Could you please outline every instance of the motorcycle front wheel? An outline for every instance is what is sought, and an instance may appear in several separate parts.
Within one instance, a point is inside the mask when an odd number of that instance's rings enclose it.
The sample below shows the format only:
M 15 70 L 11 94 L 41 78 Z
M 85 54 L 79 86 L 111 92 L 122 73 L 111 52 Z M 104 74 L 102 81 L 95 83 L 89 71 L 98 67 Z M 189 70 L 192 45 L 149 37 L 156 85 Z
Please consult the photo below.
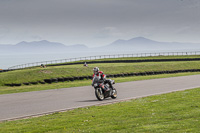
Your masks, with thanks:
M 100 101 L 104 100 L 104 95 L 101 89 L 95 89 L 95 94 L 98 100 Z
M 115 89 L 111 90 L 113 91 L 111 97 L 112 99 L 116 99 L 117 97 L 117 90 Z

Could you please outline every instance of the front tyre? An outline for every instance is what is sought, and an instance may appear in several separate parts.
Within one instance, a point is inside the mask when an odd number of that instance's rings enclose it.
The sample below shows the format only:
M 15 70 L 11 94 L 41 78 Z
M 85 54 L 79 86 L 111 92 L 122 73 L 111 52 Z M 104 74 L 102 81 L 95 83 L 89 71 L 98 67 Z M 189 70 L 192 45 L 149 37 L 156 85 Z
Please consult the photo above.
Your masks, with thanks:
M 117 91 L 114 87 L 111 97 L 112 99 L 116 99 L 117 97 Z
M 95 94 L 98 100 L 100 101 L 104 100 L 104 95 L 101 89 L 95 89 Z

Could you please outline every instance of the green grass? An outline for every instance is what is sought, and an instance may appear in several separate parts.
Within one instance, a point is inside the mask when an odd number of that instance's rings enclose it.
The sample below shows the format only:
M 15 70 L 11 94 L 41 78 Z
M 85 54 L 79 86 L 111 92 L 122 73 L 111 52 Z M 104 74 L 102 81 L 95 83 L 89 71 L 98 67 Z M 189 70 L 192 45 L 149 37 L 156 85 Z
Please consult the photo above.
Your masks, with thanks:
M 195 89 L 165 94 L 159 95 L 136 99 L 124 102 L 117 103 L 109 105 L 101 106 L 95 106 L 84 108 L 80 108 L 73 110 L 61 113 L 56 113 L 40 117 L 20 120 L 4 122 L 0 123 L 0 133 L 15 132 L 24 132 L 39 133 L 43 132 L 52 133 L 77 133 L 81 132 L 104 133 L 114 133 L 118 132 L 122 133 L 137 132 L 146 132 L 151 133 L 164 132 L 168 133 L 175 132 L 199 132 L 200 118 L 200 88 Z
M 148 97 L 113 104 L 104 106 L 94 106 L 85 108 L 81 108 L 61 113 L 57 113 L 40 117 L 20 120 L 3 122 L 0 123 L 0 133 L 15 132 L 32 132 L 36 133 L 45 132 L 51 133 L 94 132 L 98 133 L 133 132 L 188 132 L 199 132 L 200 118 L 200 100 L 199 96 L 200 92 L 200 88 L 195 89 Z M 49 67 L 44 69 L 40 68 L 35 68 L 13 71 L 5 73 L 0 73 L 0 94 L 34 91 L 52 89 L 91 85 L 91 80 L 57 83 L 41 85 L 35 85 L 15 87 L 7 87 L 2 85 L 6 83 L 17 83 L 33 81 L 38 81 L 47 78 L 78 76 L 92 75 L 92 67 L 97 66 L 107 74 L 113 74 L 133 72 L 155 71 L 170 70 L 199 69 L 200 63 L 197 61 L 190 61 L 186 62 L 180 62 L 134 63 L 120 63 L 92 64 L 87 68 L 80 65 Z M 114 78 L 117 83 L 123 82 L 152 79 L 200 74 L 200 72 L 188 73 L 168 74 L 145 76 Z M 185 56 L 188 58 L 199 58 L 200 56 Z M 154 57 L 144 57 L 143 59 L 149 59 Z M 162 58 L 177 58 L 178 57 L 162 57 Z M 180 58 L 186 58 L 183 56 L 177 56 Z M 155 57 L 156 58 L 161 58 L 161 57 Z
M 67 88 L 83 86 L 90 86 L 92 82 L 91 80 L 82 80 L 82 81 L 64 82 L 54 83 L 50 84 L 46 84 L 42 85 L 43 84 L 33 85 L 16 87 L 14 87 L 0 86 L 0 94 L 5 94 L 16 93 L 27 92 L 36 91 L 45 90 L 54 89 Z M 191 73 L 187 73 L 169 74 L 156 75 L 142 76 L 125 77 L 115 78 L 111 78 L 113 79 L 117 82 L 115 83 L 126 82 L 133 81 L 144 80 L 153 79 L 162 78 L 175 77 L 180 76 L 184 76 L 200 74 L 200 72 L 193 72 Z
M 42 81 L 45 79 L 61 77 L 85 76 L 89 76 L 92 75 L 92 71 L 93 67 L 97 66 L 106 74 L 114 74 L 125 73 L 138 72 L 153 71 L 174 70 L 195 69 L 199 69 L 200 67 L 200 62 L 198 61 L 189 61 L 181 62 L 183 61 L 179 62 L 158 62 L 138 63 L 112 63 L 94 64 L 90 64 L 89 67 L 83 67 L 83 65 L 79 65 L 61 66 L 56 66 L 45 68 L 23 69 L 25 70 L 12 71 L 0 74 L 0 86 L 3 86 L 4 84 L 13 83 L 20 83 L 27 82 Z
M 113 63 L 89 64 L 89 67 L 83 67 L 83 65 L 76 65 L 54 66 L 48 66 L 47 68 L 43 68 L 37 67 L 26 69 L 6 72 L 4 73 L 0 73 L 0 94 L 16 93 L 21 92 L 35 91 L 51 89 L 55 89 L 71 87 L 90 85 L 92 80 L 69 82 L 48 84 L 42 85 L 44 84 L 33 85 L 27 86 L 23 85 L 19 87 L 11 87 L 5 86 L 5 84 L 16 83 L 33 82 L 38 81 L 42 81 L 45 79 L 55 78 L 62 77 L 87 76 L 91 76 L 93 74 L 92 69 L 97 66 L 106 74 L 114 74 L 138 72 L 155 71 L 175 70 L 194 69 L 200 69 L 200 61 L 174 61 L 170 62 L 154 62 L 132 63 Z M 147 57 L 121 58 L 117 59 L 117 60 L 140 59 L 168 59 L 191 58 L 199 58 L 200 56 L 167 56 L 151 57 Z M 139 76 L 141 77 L 136 77 L 116 78 L 116 82 L 123 82 L 139 80 L 154 78 L 160 78 L 164 76 L 159 75 L 157 76 L 149 76 L 145 77 Z M 190 75 L 195 73 L 184 73 L 182 74 L 168 74 L 163 77 L 166 77 L 182 75 Z M 116 60 L 116 57 L 113 59 L 100 59 L 103 60 Z

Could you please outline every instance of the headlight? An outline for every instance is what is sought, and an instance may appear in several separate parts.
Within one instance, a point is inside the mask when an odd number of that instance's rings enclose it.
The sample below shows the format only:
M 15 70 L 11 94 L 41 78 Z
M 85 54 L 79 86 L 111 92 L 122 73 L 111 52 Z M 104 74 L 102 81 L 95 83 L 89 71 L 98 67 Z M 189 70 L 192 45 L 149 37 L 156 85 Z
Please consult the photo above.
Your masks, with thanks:
M 115 81 L 113 80 L 110 82 L 113 84 L 115 84 Z
M 96 83 L 95 82 L 94 87 L 97 87 L 99 85 Z

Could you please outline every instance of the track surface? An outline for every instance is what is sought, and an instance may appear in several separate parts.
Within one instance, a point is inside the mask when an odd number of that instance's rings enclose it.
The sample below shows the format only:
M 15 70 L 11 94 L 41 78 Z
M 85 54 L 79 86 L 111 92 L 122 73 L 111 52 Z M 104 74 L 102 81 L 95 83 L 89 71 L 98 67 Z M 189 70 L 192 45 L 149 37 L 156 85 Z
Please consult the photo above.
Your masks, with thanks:
M 52 90 L 29 92 L 10 94 L 0 95 L 0 121 L 22 118 L 30 116 L 34 116 L 52 113 L 58 111 L 62 111 L 75 108 L 88 106 L 101 104 L 105 104 L 118 101 L 136 98 L 165 93 L 200 87 L 199 78 L 200 80 L 200 75 L 194 75 L 190 76 L 187 76 L 168 78 L 139 81 L 127 82 L 114 84 L 118 92 L 118 98 L 114 100 L 110 98 L 106 99 L 103 101 L 98 101 L 95 96 L 93 86 L 77 87 L 71 88 L 67 88 Z

